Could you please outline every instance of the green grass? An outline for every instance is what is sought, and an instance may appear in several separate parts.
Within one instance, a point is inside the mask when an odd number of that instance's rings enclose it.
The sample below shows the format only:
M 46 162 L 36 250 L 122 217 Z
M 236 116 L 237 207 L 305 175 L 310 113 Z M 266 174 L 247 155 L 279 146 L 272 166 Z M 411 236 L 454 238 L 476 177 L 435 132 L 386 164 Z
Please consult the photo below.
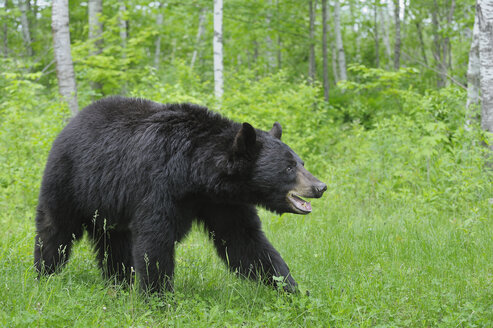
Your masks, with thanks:
M 324 198 L 313 202 L 314 213 L 307 216 L 284 215 L 280 217 L 261 210 L 265 232 L 288 263 L 303 292 L 299 295 L 288 295 L 256 283 L 240 279 L 229 273 L 214 253 L 213 247 L 199 227 L 195 227 L 187 239 L 177 247 L 175 288 L 177 293 L 167 298 L 145 297 L 132 288 L 127 290 L 102 279 L 89 244 L 85 239 L 75 247 L 71 260 L 62 273 L 37 281 L 32 265 L 32 251 L 34 231 L 33 209 L 21 206 L 1 214 L 0 225 L 5 228 L 0 232 L 0 325 L 12 327 L 41 326 L 46 327 L 61 326 L 204 326 L 268 326 L 272 327 L 315 326 L 419 326 L 490 326 L 493 322 L 493 230 L 491 205 L 485 204 L 487 218 L 479 218 L 466 227 L 448 213 L 417 210 L 421 203 L 364 199 L 357 192 L 341 194 L 337 184 L 345 182 L 335 176 L 327 176 L 330 188 Z M 465 207 L 459 210 L 477 218 L 477 209 Z
M 328 184 L 328 190 L 322 199 L 313 201 L 313 213 L 307 216 L 285 215 L 280 217 L 265 211 L 260 212 L 266 234 L 288 264 L 302 291 L 300 295 L 289 295 L 254 282 L 238 278 L 229 272 L 216 255 L 211 243 L 199 227 L 195 227 L 186 240 L 177 246 L 175 285 L 175 295 L 146 297 L 134 288 L 126 289 L 102 279 L 89 243 L 85 238 L 75 246 L 70 261 L 61 273 L 38 281 L 33 267 L 34 215 L 42 172 L 51 143 L 62 127 L 67 110 L 46 94 L 35 93 L 37 89 L 15 83 L 7 91 L 11 92 L 0 105 L 0 281 L 0 327 L 229 327 L 233 326 L 302 327 L 493 327 L 493 174 L 485 168 L 478 135 L 462 131 L 454 107 L 446 106 L 454 114 L 446 124 L 434 117 L 436 111 L 421 104 L 445 103 L 450 97 L 449 93 L 435 95 L 436 99 L 413 99 L 413 108 L 421 111 L 415 117 L 403 115 L 381 119 L 374 129 L 366 130 L 359 124 L 337 125 L 321 111 L 308 116 L 302 112 L 312 104 L 309 88 L 287 89 L 286 94 L 275 95 L 255 93 L 254 110 L 241 91 L 224 110 L 230 118 L 263 122 L 260 127 L 269 128 L 275 119 L 287 123 L 284 140 L 304 158 L 307 168 Z M 267 105 L 277 99 L 283 99 L 281 106 Z M 270 108 L 283 108 L 273 115 Z

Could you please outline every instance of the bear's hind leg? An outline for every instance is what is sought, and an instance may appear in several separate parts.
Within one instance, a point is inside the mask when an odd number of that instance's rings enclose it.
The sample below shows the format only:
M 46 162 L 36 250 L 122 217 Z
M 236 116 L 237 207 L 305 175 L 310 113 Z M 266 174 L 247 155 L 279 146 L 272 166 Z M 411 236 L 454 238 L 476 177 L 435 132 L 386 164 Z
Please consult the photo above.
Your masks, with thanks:
M 62 220 L 56 220 L 43 211 L 38 210 L 36 221 L 37 230 L 35 238 L 34 257 L 34 265 L 39 274 L 51 274 L 55 272 L 65 264 L 68 260 L 70 255 L 73 242 L 81 238 L 82 234 L 82 230 L 80 226 L 76 227 L 67 225 L 62 227 L 56 223 Z
M 297 284 L 291 275 L 287 265 L 279 253 L 267 239 L 261 228 L 261 223 L 254 206 L 246 205 L 237 205 L 217 204 L 210 205 L 203 209 L 199 219 L 203 220 L 206 228 L 209 232 L 219 256 L 225 261 L 232 271 L 236 271 L 242 275 L 251 279 L 257 280 L 261 279 L 269 284 L 274 285 L 282 284 L 283 289 L 289 292 L 297 292 Z M 283 281 L 278 281 L 276 277 L 282 277 Z
M 126 283 L 130 284 L 132 281 L 132 243 L 130 231 L 119 231 L 112 230 L 104 232 L 98 233 L 97 236 L 91 236 L 96 246 L 97 256 L 99 265 L 103 272 L 103 276 L 107 279 L 115 278 L 117 283 Z

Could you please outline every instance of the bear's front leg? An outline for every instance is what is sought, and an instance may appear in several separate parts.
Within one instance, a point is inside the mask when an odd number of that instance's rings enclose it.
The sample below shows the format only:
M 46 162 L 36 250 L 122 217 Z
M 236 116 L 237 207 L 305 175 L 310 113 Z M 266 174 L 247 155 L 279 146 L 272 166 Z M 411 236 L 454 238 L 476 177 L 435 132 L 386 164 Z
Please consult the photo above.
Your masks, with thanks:
M 261 228 L 261 223 L 254 206 L 246 205 L 212 204 L 205 207 L 201 214 L 201 218 L 209 232 L 219 256 L 225 261 L 232 271 L 236 271 L 246 277 L 253 279 L 261 279 L 270 284 L 276 286 L 281 282 L 283 289 L 289 292 L 298 292 L 297 284 L 291 275 L 287 265 L 278 252 L 267 239 Z M 274 277 L 282 277 L 284 281 L 277 281 Z
M 164 291 L 173 292 L 174 256 L 174 237 L 170 228 L 162 218 L 150 221 L 154 224 L 148 227 L 143 223 L 136 232 L 135 243 L 133 244 L 132 255 L 135 269 L 139 278 L 141 288 L 147 292 L 162 292 Z

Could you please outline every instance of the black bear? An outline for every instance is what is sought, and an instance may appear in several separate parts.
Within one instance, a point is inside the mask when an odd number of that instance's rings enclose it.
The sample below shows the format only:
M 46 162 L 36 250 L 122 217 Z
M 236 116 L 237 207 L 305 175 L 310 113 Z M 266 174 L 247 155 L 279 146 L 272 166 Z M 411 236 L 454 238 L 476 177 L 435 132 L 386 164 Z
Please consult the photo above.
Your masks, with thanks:
M 61 132 L 54 142 L 46 164 L 37 206 L 34 264 L 40 275 L 53 273 L 68 260 L 73 242 L 81 237 L 86 230 L 96 247 L 99 264 L 106 277 L 115 277 L 121 281 L 129 281 L 133 267 L 143 288 L 152 291 L 173 291 L 172 281 L 174 270 L 174 247 L 188 232 L 194 220 L 201 222 L 209 233 L 219 255 L 231 269 L 243 276 L 275 284 L 276 276 L 284 277 L 286 291 L 297 291 L 297 285 L 284 261 L 262 232 L 256 205 L 278 213 L 288 212 L 302 214 L 311 213 L 311 204 L 300 197 L 315 198 L 321 197 L 327 187 L 306 170 L 300 157 L 281 141 L 282 128 L 277 121 L 269 132 L 255 129 L 248 123 L 239 124 L 198 105 L 188 104 L 160 104 L 148 100 L 119 97 L 111 97 L 94 102 L 76 115 Z

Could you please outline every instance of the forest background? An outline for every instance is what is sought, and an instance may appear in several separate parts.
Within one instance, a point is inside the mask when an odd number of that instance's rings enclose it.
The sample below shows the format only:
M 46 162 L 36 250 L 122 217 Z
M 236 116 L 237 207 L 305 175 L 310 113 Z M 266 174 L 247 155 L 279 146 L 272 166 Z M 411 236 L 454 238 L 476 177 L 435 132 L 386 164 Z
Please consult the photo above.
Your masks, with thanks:
M 493 127 L 488 85 L 493 47 L 484 46 L 493 21 L 491 3 L 480 1 L 484 11 L 478 16 L 474 0 L 376 0 L 362 1 L 228 0 L 220 7 L 219 0 L 161 1 L 53 1 L 69 15 L 70 42 L 60 45 L 59 30 L 52 28 L 64 15 L 54 15 L 51 0 L 4 0 L 0 2 L 0 277 L 0 325 L 12 327 L 105 326 L 310 326 L 422 326 L 493 326 L 493 194 L 490 150 Z M 174 296 L 144 298 L 136 288 L 125 289 L 101 278 L 91 248 L 85 239 L 77 245 L 70 263 L 59 275 L 37 280 L 32 264 L 35 210 L 41 177 L 51 143 L 73 113 L 97 99 L 114 94 L 148 98 L 160 102 L 192 102 L 205 105 L 233 119 L 252 123 L 256 128 L 269 129 L 275 120 L 283 124 L 283 139 L 305 160 L 307 168 L 329 185 L 324 198 L 313 202 L 314 213 L 304 217 L 260 212 L 266 233 L 289 265 L 303 292 L 293 296 L 234 276 L 222 265 L 199 225 L 178 248 Z M 56 53 L 68 45 L 73 75 L 61 67 Z

